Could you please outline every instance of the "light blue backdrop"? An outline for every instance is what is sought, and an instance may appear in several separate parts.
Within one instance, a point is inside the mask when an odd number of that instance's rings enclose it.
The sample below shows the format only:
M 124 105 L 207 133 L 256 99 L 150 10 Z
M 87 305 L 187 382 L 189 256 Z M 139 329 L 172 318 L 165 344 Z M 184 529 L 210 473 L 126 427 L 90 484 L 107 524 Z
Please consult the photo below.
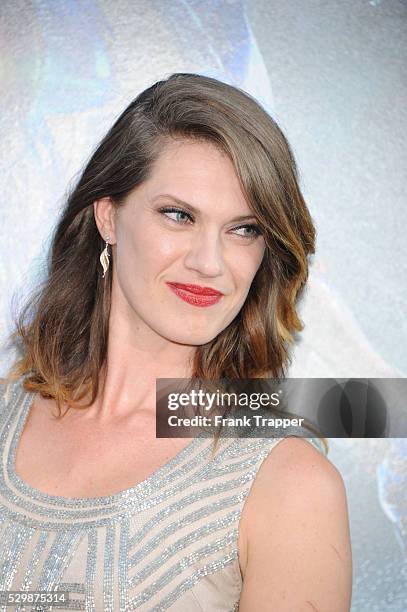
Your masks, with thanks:
M 3 166 L 2 174 L 0 292 L 2 340 L 11 329 L 11 295 L 23 297 L 42 274 L 52 226 L 56 223 L 65 190 L 114 119 L 143 88 L 175 71 L 192 71 L 214 76 L 244 88 L 260 100 L 282 127 L 291 142 L 299 164 L 303 191 L 318 228 L 318 247 L 307 292 L 300 309 L 306 328 L 293 354 L 291 376 L 328 377 L 390 377 L 407 376 L 406 280 L 407 276 L 405 173 L 406 114 L 406 2 L 393 0 L 346 0 L 339 3 L 312 0 L 308 2 L 256 0 L 170 0 L 10 0 L 2 2 L 1 75 L 2 83 L 1 114 Z M 352 612 L 401 612 L 407 610 L 407 445 L 403 439 L 345 440 L 331 439 L 329 459 L 341 470 L 348 491 L 354 562 L 354 586 Z M 13 355 L 3 349 L 0 364 L 4 374 Z

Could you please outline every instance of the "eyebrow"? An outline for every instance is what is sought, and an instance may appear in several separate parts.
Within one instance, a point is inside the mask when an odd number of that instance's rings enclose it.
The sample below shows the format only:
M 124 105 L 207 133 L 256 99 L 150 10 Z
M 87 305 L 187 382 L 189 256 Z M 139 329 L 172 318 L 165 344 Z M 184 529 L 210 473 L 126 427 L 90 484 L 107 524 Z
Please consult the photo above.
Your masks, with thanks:
M 198 216 L 201 212 L 201 211 L 189 203 L 182 200 L 173 195 L 169 194 L 160 194 L 153 199 L 155 200 L 159 198 L 167 198 L 171 199 L 178 204 L 185 207 L 188 211 Z M 243 220 L 255 219 L 256 221 L 256 217 L 253 213 L 248 215 L 241 215 L 233 218 L 230 222 L 245 221 Z

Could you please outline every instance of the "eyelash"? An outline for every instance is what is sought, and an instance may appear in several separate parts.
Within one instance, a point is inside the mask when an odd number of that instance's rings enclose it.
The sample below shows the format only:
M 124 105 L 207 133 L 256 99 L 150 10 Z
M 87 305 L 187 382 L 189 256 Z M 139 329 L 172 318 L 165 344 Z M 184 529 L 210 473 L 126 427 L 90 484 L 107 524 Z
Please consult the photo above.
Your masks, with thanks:
M 244 224 L 231 229 L 234 230 L 245 228 L 250 228 L 255 230 L 255 234 L 249 235 L 251 236 L 246 236 L 239 234 L 242 238 L 249 239 L 256 238 L 261 235 L 261 231 L 258 225 L 254 224 Z M 193 221 L 192 215 L 186 211 L 182 209 L 173 207 L 164 207 L 159 209 L 159 213 L 163 214 L 171 212 L 180 213 L 186 215 Z M 182 225 L 185 224 L 178 222 L 171 218 L 171 220 Z

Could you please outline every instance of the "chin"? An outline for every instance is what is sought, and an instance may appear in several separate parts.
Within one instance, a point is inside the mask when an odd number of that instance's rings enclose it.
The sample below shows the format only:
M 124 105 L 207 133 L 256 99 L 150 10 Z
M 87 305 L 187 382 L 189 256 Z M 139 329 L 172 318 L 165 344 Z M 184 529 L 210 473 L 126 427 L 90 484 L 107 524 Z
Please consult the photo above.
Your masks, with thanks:
M 176 324 L 170 328 L 160 330 L 162 336 L 166 337 L 169 341 L 179 344 L 193 346 L 201 346 L 213 340 L 222 330 L 217 326 L 212 331 L 208 326 L 204 327 L 200 326 L 199 328 L 191 326 L 186 326 L 185 323 L 180 325 L 179 319 Z
M 176 343 L 191 346 L 200 346 L 205 344 L 211 341 L 215 338 L 217 334 L 212 335 L 208 335 L 208 333 L 186 333 L 184 332 L 176 335 L 172 334 L 169 340 Z

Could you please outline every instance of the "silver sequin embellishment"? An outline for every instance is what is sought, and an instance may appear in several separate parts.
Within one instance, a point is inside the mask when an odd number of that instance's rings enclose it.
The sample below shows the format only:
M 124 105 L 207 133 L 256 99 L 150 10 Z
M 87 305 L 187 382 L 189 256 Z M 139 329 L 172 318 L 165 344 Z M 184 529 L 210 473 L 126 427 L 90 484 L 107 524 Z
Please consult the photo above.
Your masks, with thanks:
M 231 601 L 225 602 L 225 610 L 238 610 L 240 590 L 236 580 L 239 574 L 237 540 L 240 515 L 252 483 L 263 460 L 280 439 L 222 439 L 217 454 L 211 460 L 212 439 L 197 438 L 164 466 L 142 482 L 129 489 L 113 495 L 91 498 L 67 498 L 45 494 L 28 485 L 15 472 L 15 455 L 18 442 L 34 395 L 25 393 L 20 381 L 0 391 L 0 445 L 2 461 L 0 475 L 0 580 L 1 588 L 12 590 L 69 590 L 70 604 L 56 609 L 118 612 L 136 609 L 161 612 L 176 604 L 182 612 L 200 612 L 203 608 L 197 595 L 191 599 L 188 595 L 198 583 L 208 589 L 214 588 L 212 581 L 205 582 L 205 577 L 222 571 L 222 581 L 229 581 L 229 592 L 234 594 Z M 18 606 L 19 612 L 24 612 L 28 607 Z

